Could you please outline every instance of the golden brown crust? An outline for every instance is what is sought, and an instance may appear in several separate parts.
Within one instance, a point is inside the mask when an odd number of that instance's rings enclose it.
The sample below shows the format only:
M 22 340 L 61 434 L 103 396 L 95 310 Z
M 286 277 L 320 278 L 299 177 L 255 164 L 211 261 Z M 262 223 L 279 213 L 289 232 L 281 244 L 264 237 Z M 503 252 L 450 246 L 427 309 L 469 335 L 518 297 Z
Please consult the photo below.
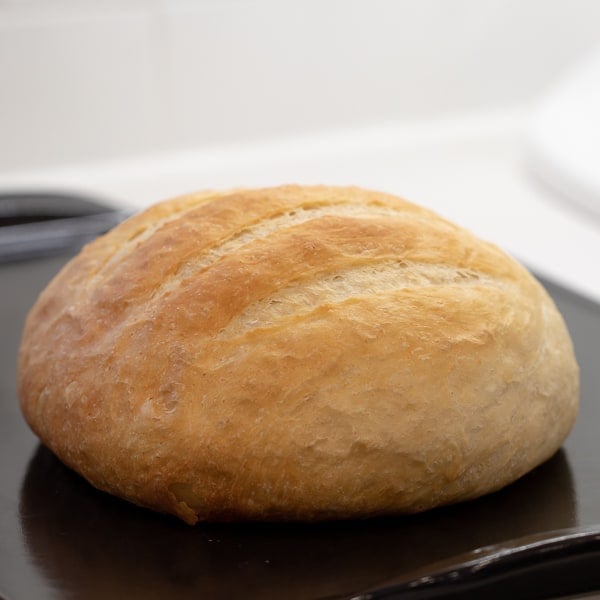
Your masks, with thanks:
M 97 487 L 153 509 L 175 514 L 191 524 L 197 520 L 341 518 L 416 511 L 485 494 L 508 484 L 549 457 L 565 439 L 577 414 L 578 371 L 566 326 L 549 297 L 527 271 L 496 248 L 426 210 L 389 195 L 351 188 L 285 186 L 278 188 L 190 195 L 160 204 L 132 218 L 89 245 L 59 273 L 42 294 L 27 319 L 20 353 L 19 387 L 22 410 L 32 429 L 59 457 Z

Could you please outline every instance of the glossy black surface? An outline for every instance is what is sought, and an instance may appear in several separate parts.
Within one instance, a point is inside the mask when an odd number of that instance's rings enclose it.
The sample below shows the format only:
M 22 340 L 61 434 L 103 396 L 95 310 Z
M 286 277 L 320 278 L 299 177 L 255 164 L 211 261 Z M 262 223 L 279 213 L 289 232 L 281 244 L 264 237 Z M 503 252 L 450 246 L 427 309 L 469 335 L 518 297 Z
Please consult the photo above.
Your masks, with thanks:
M 430 600 L 443 598 L 447 600 L 475 600 L 482 598 L 489 600 L 499 600 L 520 598 L 539 599 L 553 598 L 563 594 L 588 593 L 600 589 L 600 525 L 591 526 L 540 533 L 477 549 L 471 552 L 424 568 L 387 583 L 374 590 L 356 596 L 351 600 Z
M 410 517 L 312 525 L 292 524 L 201 525 L 191 528 L 175 520 L 130 505 L 97 491 L 63 465 L 47 450 L 40 446 L 20 417 L 15 388 L 16 353 L 23 320 L 36 295 L 66 259 L 57 257 L 0 265 L 0 472 L 0 596 L 7 599 L 204 598 L 319 598 L 348 597 L 425 566 L 472 549 L 539 532 L 600 523 L 600 402 L 600 307 L 554 286 L 548 286 L 565 316 L 573 336 L 582 372 L 582 406 L 579 420 L 563 449 L 549 461 L 508 488 L 482 499 Z

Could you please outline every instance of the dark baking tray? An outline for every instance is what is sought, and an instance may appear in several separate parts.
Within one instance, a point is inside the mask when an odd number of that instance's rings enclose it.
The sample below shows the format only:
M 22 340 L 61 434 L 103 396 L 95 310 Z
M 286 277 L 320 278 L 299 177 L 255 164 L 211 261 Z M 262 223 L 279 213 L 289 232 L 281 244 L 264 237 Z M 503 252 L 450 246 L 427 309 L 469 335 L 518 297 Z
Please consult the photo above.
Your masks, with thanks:
M 192 528 L 170 518 L 128 504 L 96 490 L 64 466 L 36 440 L 20 416 L 15 387 L 16 354 L 24 317 L 40 290 L 68 257 L 64 256 L 0 264 L 0 321 L 2 337 L 0 352 L 0 596 L 7 599 L 206 598 L 344 598 L 384 585 L 386 581 L 415 572 L 426 573 L 431 564 L 479 547 L 554 530 L 585 527 L 600 523 L 600 437 L 597 430 L 600 423 L 600 306 L 548 282 L 544 283 L 563 312 L 574 339 L 582 376 L 581 412 L 577 424 L 564 446 L 552 459 L 504 490 L 477 500 L 414 516 L 322 524 L 201 524 Z M 571 568 L 567 555 L 557 560 L 564 563 L 563 578 L 571 573 L 574 592 L 583 569 L 600 573 L 598 555 L 593 555 L 581 569 Z M 541 597 L 537 583 L 531 590 L 511 593 L 510 597 Z

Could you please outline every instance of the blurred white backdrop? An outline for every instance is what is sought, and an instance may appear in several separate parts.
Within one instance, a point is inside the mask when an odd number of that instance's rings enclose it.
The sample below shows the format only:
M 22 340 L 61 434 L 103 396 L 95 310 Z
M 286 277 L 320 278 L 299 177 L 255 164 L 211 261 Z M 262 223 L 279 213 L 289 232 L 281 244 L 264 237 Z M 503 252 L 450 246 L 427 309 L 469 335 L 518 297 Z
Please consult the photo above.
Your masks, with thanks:
M 0 173 L 29 168 L 251 141 L 397 121 L 408 121 L 526 103 L 541 93 L 559 74 L 600 39 L 600 3 L 596 0 L 305 0 L 298 2 L 271 0 L 0 0 Z

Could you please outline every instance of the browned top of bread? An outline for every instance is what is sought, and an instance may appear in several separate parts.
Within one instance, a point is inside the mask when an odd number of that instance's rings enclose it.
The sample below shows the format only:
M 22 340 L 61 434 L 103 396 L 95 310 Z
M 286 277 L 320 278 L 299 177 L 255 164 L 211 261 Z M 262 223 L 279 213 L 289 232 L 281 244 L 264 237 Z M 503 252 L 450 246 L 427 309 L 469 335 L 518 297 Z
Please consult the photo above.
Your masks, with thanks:
M 248 518 L 327 518 L 414 511 L 479 495 L 509 483 L 550 456 L 569 432 L 577 411 L 578 374 L 569 335 L 551 299 L 530 274 L 500 250 L 428 211 L 390 195 L 351 188 L 285 186 L 269 189 L 193 194 L 159 204 L 132 218 L 89 245 L 61 271 L 42 294 L 27 319 L 20 355 L 19 386 L 23 412 L 31 427 L 56 454 L 96 486 L 146 506 L 173 513 L 186 520 Z

